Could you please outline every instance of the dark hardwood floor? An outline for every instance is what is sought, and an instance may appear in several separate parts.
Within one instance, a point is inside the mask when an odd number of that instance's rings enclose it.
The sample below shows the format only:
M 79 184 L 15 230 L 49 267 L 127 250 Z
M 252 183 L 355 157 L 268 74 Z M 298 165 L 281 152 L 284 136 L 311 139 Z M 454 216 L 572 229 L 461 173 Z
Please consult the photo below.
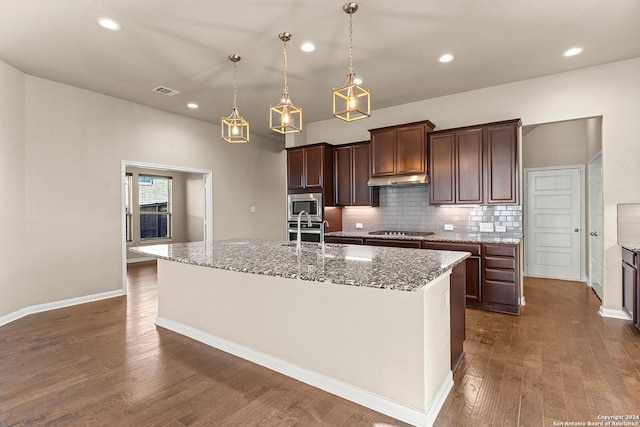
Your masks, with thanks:
M 129 267 L 129 297 L 121 297 L 27 316 L 0 328 L 0 426 L 26 425 L 221 426 L 403 426 L 403 423 L 154 325 L 156 310 L 156 283 L 155 264 Z M 525 279 L 526 304 L 520 317 L 467 309 L 466 357 L 455 376 L 455 384 L 436 422 L 436 426 L 551 426 L 554 421 L 597 421 L 597 415 L 631 415 L 640 413 L 640 334 L 627 322 L 598 316 L 599 299 L 581 282 Z
M 435 424 L 439 427 L 460 426 L 552 426 L 554 421 L 599 422 L 598 415 L 640 415 L 640 333 L 632 325 L 631 321 L 603 318 L 598 313 L 600 301 L 590 287 L 581 282 L 524 278 L 524 292 L 526 303 L 519 317 L 467 309 L 467 338 L 464 345 L 466 356 L 454 378 L 455 386 L 446 401 Z
M 79 426 L 281 426 L 402 426 L 406 424 L 267 369 L 154 325 L 157 309 L 156 267 L 154 263 L 130 266 L 128 273 L 129 289 L 127 298 L 120 297 L 27 316 L 0 328 L 0 426 L 44 425 Z

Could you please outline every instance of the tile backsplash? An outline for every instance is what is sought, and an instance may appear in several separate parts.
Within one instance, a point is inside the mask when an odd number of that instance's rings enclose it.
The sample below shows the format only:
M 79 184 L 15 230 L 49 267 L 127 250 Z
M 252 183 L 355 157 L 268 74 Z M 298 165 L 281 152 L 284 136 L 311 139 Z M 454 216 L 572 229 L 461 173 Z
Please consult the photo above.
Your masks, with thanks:
M 626 203 L 624 204 L 618 204 L 617 224 L 618 236 L 618 242 L 625 244 L 636 244 L 640 243 L 640 203 Z M 343 214 L 343 222 L 344 220 L 344 212 Z
M 380 187 L 380 206 L 376 208 L 362 207 L 344 208 L 342 212 L 343 231 L 352 231 L 398 230 L 409 231 L 433 231 L 441 234 L 450 233 L 459 235 L 468 234 L 476 234 L 480 232 L 480 223 L 490 223 L 494 226 L 505 226 L 506 232 L 482 232 L 482 236 L 509 237 L 522 237 L 522 213 L 521 206 L 443 206 L 429 205 L 429 186 L 412 186 L 410 187 Z M 444 224 L 453 224 L 453 231 L 444 231 Z M 356 223 L 363 223 L 363 229 L 356 229 Z

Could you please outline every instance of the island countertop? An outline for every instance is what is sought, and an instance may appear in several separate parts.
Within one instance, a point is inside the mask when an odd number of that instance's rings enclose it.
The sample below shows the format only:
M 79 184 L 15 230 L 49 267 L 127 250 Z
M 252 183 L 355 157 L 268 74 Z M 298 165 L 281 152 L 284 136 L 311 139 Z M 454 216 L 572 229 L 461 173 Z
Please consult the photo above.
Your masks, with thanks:
M 288 242 L 251 239 L 237 239 L 224 241 L 179 243 L 137 247 L 130 249 L 131 251 L 153 257 L 182 263 L 247 273 L 356 286 L 361 286 L 409 291 L 416 291 L 459 263 L 471 254 L 464 252 L 441 251 L 369 246 L 359 246 L 335 244 L 326 244 L 324 254 L 317 244 L 304 244 L 300 255 L 296 254 L 295 246 Z

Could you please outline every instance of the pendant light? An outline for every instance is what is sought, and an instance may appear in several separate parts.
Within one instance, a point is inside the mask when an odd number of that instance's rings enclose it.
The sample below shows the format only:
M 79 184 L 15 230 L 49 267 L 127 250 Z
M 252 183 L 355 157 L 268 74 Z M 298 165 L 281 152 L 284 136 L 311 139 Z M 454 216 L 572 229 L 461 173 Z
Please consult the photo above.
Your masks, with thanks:
M 236 103 L 236 95 L 237 91 L 236 78 L 236 63 L 242 60 L 240 56 L 234 54 L 229 56 L 229 60 L 233 62 L 234 95 L 232 112 L 230 116 L 221 118 L 222 139 L 229 143 L 245 143 L 249 142 L 249 124 L 239 113 Z
M 344 4 L 343 8 L 344 12 L 349 14 L 349 71 L 346 82 L 342 87 L 333 90 L 333 116 L 348 122 L 365 118 L 370 116 L 370 92 L 366 89 L 355 82 L 355 74 L 353 70 L 353 62 L 352 43 L 353 33 L 352 16 L 358 9 L 357 3 L 352 2 Z
M 270 129 L 276 132 L 283 134 L 301 132 L 303 124 L 302 119 L 302 109 L 294 105 L 291 100 L 288 91 L 287 60 L 287 43 L 291 38 L 291 33 L 284 32 L 279 34 L 279 39 L 283 42 L 284 64 L 284 84 L 282 97 L 279 103 L 274 106 L 270 106 Z

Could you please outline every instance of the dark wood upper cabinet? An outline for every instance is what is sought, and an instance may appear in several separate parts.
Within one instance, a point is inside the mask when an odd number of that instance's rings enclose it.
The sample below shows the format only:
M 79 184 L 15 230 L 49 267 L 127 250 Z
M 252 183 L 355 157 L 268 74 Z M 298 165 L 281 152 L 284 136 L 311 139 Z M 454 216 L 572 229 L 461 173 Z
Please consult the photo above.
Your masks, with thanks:
M 517 128 L 521 125 L 520 119 L 434 132 L 429 134 L 428 149 L 431 204 L 517 204 L 518 196 Z
M 336 147 L 334 153 L 335 187 L 336 206 L 378 206 L 379 202 L 379 189 L 367 186 L 368 181 L 371 176 L 370 151 L 370 143 L 367 141 L 365 142 Z
M 368 181 L 371 177 L 370 152 L 370 144 L 353 145 L 351 153 L 352 155 L 353 172 L 352 179 L 352 204 L 355 206 L 379 206 L 379 187 L 372 188 L 368 186 Z
M 486 204 L 508 204 L 517 203 L 518 199 L 518 180 L 517 131 L 516 123 L 504 123 L 485 127 L 485 144 L 487 155 L 486 171 L 487 191 Z
M 479 204 L 483 203 L 483 130 L 481 129 L 472 129 L 456 133 L 456 189 L 456 202 L 466 204 Z
M 425 138 L 427 130 L 425 124 L 404 126 L 396 128 L 396 175 L 408 174 L 425 173 Z
M 369 130 L 371 134 L 371 154 L 372 176 L 404 175 L 425 173 L 425 135 L 434 129 L 434 125 L 427 121 Z
M 371 131 L 371 138 L 372 170 L 372 176 L 386 176 L 395 174 L 395 157 L 396 153 L 395 148 L 395 129 L 385 129 L 378 131 Z
M 304 149 L 305 156 L 304 163 L 306 174 L 305 173 L 306 179 L 305 188 L 310 189 L 319 189 L 323 187 L 323 175 L 324 171 L 323 156 L 324 147 L 320 146 L 315 147 Z
M 333 186 L 334 172 L 333 168 L 334 160 L 334 150 L 333 146 L 325 143 L 320 143 L 307 146 L 287 148 L 287 169 L 288 193 L 323 192 L 323 200 L 324 206 L 334 206 L 334 184 Z
M 335 201 L 337 206 L 349 206 L 351 203 L 351 151 L 350 147 L 336 147 L 334 153 L 335 162 L 334 160 L 335 179 L 334 181 L 336 188 L 335 195 L 336 199 Z
M 287 170 L 288 190 L 301 190 L 305 188 L 304 177 L 304 149 L 298 149 L 296 150 L 287 150 Z
M 436 204 L 442 204 L 455 203 L 455 135 L 452 131 L 448 133 L 443 133 L 433 134 L 429 136 L 429 172 L 431 203 Z

